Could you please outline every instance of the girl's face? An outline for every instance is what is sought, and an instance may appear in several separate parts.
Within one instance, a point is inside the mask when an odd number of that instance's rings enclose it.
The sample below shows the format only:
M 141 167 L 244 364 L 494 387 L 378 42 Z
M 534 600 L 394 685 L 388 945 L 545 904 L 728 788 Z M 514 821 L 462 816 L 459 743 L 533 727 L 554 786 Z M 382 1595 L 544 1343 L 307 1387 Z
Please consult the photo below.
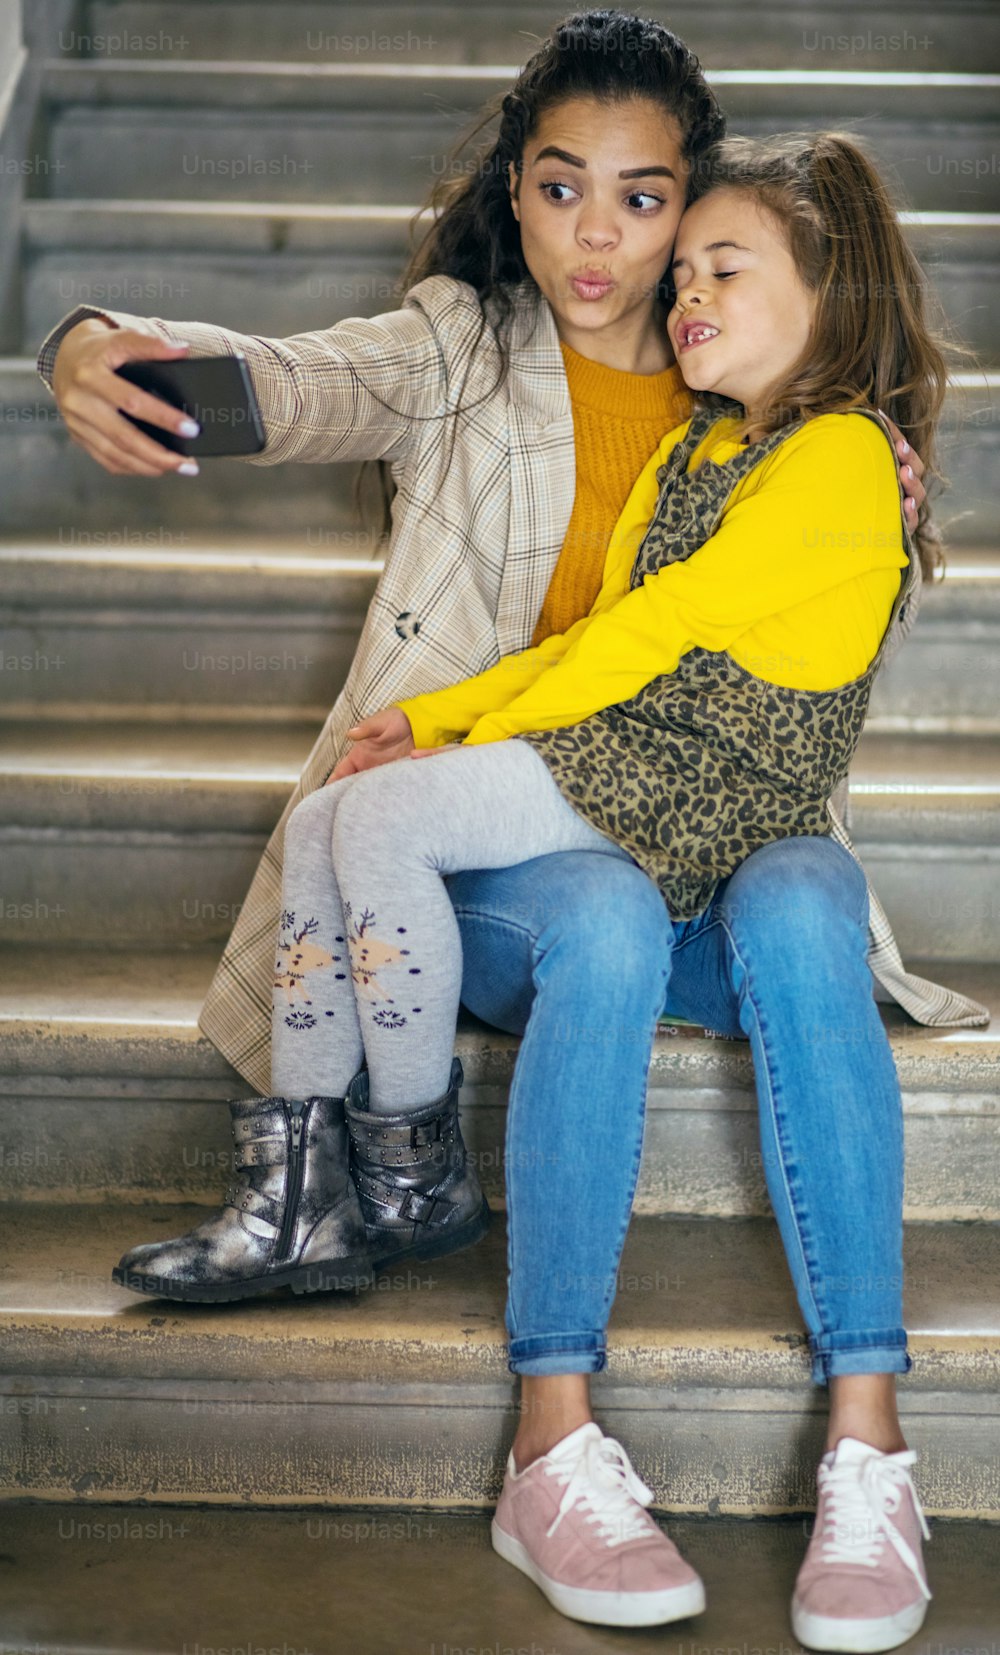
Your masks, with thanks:
M 779 224 L 750 193 L 726 186 L 711 191 L 685 212 L 676 240 L 674 266 L 677 298 L 668 318 L 668 329 L 685 382 L 693 390 L 717 392 L 741 402 L 749 416 L 765 407 L 769 390 L 783 380 L 810 340 L 817 296 L 802 282 Z
M 681 157 L 682 137 L 678 121 L 649 99 L 637 98 L 610 105 L 589 97 L 570 98 L 544 112 L 535 135 L 525 144 L 520 179 L 511 165 L 508 180 L 513 211 L 520 226 L 522 247 L 527 267 L 552 308 L 561 338 L 585 354 L 589 336 L 608 333 L 633 343 L 654 320 L 657 285 L 666 270 L 684 205 L 688 165 Z

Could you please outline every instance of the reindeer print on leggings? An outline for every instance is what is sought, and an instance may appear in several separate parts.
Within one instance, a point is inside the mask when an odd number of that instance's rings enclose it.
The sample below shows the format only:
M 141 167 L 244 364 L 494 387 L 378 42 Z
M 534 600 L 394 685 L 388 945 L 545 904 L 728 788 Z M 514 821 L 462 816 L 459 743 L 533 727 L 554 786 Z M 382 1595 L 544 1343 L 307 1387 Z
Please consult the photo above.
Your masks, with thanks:
M 348 925 L 348 943 L 351 959 L 352 977 L 359 1006 L 362 1001 L 385 1001 L 385 1008 L 373 1013 L 373 1021 L 381 1027 L 389 1029 L 406 1026 L 408 1019 L 395 1009 L 395 1001 L 380 981 L 378 974 L 385 968 L 399 963 L 411 953 L 409 949 L 377 937 L 372 930 L 376 917 L 372 910 L 365 907 L 356 919 L 350 903 L 345 900 L 343 905 Z M 410 967 L 409 975 L 420 975 L 419 968 Z M 406 927 L 397 927 L 397 934 L 406 936 Z M 411 1009 L 416 1013 L 422 1009 L 418 1006 Z
M 307 991 L 306 980 L 308 974 L 341 963 L 341 958 L 310 939 L 319 926 L 315 917 L 297 924 L 295 913 L 284 911 L 281 917 L 281 936 L 278 944 L 274 983 L 275 989 L 284 989 L 287 1007 L 292 1006 L 296 996 L 307 1007 L 313 1004 Z M 284 1020 L 290 1028 L 303 1029 L 315 1026 L 316 1019 L 310 1012 L 295 1008 Z M 291 940 L 286 940 L 283 934 L 291 930 Z M 337 973 L 341 978 L 346 973 Z

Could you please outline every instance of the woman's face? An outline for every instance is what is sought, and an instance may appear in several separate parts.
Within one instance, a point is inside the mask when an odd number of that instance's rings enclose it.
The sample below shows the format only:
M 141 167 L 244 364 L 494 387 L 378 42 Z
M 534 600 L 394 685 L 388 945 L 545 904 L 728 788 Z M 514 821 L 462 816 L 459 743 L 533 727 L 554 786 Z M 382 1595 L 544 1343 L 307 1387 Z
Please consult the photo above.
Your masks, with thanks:
M 681 155 L 682 136 L 678 122 L 653 101 L 640 97 L 608 105 L 588 96 L 568 99 L 544 112 L 535 135 L 525 144 L 520 180 L 511 165 L 508 180 L 526 265 L 553 310 L 560 336 L 572 345 L 607 329 L 632 338 L 653 320 L 657 286 L 667 267 L 684 204 L 688 167 Z
M 668 318 L 668 331 L 685 381 L 690 389 L 720 393 L 744 404 L 749 415 L 764 408 L 769 390 L 783 380 L 810 340 L 817 296 L 802 282 L 779 223 L 746 191 L 721 186 L 700 199 L 685 212 L 675 244 L 674 271 L 677 298 Z

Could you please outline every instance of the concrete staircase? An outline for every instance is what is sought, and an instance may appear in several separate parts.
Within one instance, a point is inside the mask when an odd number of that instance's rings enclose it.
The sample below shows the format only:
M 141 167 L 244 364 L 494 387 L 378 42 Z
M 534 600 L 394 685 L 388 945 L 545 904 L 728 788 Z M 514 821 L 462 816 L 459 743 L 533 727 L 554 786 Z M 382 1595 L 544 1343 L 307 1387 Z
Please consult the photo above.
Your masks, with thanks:
M 228 1165 L 227 1098 L 247 1089 L 195 1029 L 197 1010 L 264 843 L 345 674 L 379 570 L 379 547 L 351 514 L 348 468 L 206 465 L 197 481 L 111 478 L 71 444 L 33 365 L 42 336 L 77 301 L 279 335 L 393 307 L 409 219 L 457 130 L 553 20 L 550 8 L 125 0 L 87 5 L 38 71 L 37 168 L 22 210 L 21 349 L 0 361 L 4 691 L 0 1207 L 6 1239 L 0 1284 L 2 1494 L 7 1500 L 486 1508 L 497 1496 L 516 1394 L 504 1360 L 503 1134 L 516 1041 L 462 1015 L 463 1121 L 498 1220 L 487 1243 L 459 1257 L 383 1279 L 367 1296 L 180 1308 L 113 1288 L 109 1271 L 126 1245 L 179 1231 L 219 1199 Z M 994 297 L 1000 259 L 1000 17 L 991 3 L 922 4 L 742 5 L 674 4 L 668 19 L 710 63 L 734 131 L 845 124 L 869 134 L 908 192 L 907 227 L 953 321 L 977 349 L 948 406 L 951 548 L 947 582 L 926 593 L 917 632 L 880 680 L 851 781 L 855 838 L 911 968 L 1000 1006 L 1000 541 L 1000 326 Z M 749 1045 L 688 1027 L 662 1027 L 655 1043 L 640 1194 L 612 1321 L 610 1367 L 595 1386 L 605 1427 L 626 1442 L 665 1511 L 755 1516 L 810 1510 L 826 1402 L 809 1380 L 804 1334 L 765 1191 Z M 916 1365 L 900 1389 L 928 1513 L 994 1519 L 1000 1516 L 998 1019 L 988 1029 L 928 1031 L 884 1005 L 907 1108 L 907 1321 Z

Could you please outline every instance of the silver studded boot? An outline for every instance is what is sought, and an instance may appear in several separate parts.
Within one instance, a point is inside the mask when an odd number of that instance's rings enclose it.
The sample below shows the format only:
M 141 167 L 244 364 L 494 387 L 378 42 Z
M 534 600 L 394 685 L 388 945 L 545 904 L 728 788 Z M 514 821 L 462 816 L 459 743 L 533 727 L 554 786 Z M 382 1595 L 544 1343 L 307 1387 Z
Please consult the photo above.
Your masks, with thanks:
M 275 1097 L 237 1099 L 230 1103 L 235 1172 L 221 1210 L 189 1232 L 173 1239 L 140 1245 L 125 1253 L 111 1277 L 127 1289 L 173 1299 L 216 1302 L 243 1299 L 289 1285 L 295 1293 L 359 1289 L 371 1284 L 373 1272 L 363 1215 L 349 1171 L 349 1150 L 343 1098 L 318 1096 L 294 1103 Z
M 369 1108 L 369 1073 L 365 1067 L 351 1081 L 344 1106 L 351 1143 L 351 1172 L 358 1191 L 375 1268 L 403 1258 L 426 1259 L 456 1251 L 479 1240 L 487 1231 L 491 1215 L 474 1167 L 469 1160 L 458 1118 L 458 1093 L 464 1078 L 461 1060 L 453 1058 L 449 1090 L 442 1098 L 418 1108 L 395 1114 L 373 1113 Z

